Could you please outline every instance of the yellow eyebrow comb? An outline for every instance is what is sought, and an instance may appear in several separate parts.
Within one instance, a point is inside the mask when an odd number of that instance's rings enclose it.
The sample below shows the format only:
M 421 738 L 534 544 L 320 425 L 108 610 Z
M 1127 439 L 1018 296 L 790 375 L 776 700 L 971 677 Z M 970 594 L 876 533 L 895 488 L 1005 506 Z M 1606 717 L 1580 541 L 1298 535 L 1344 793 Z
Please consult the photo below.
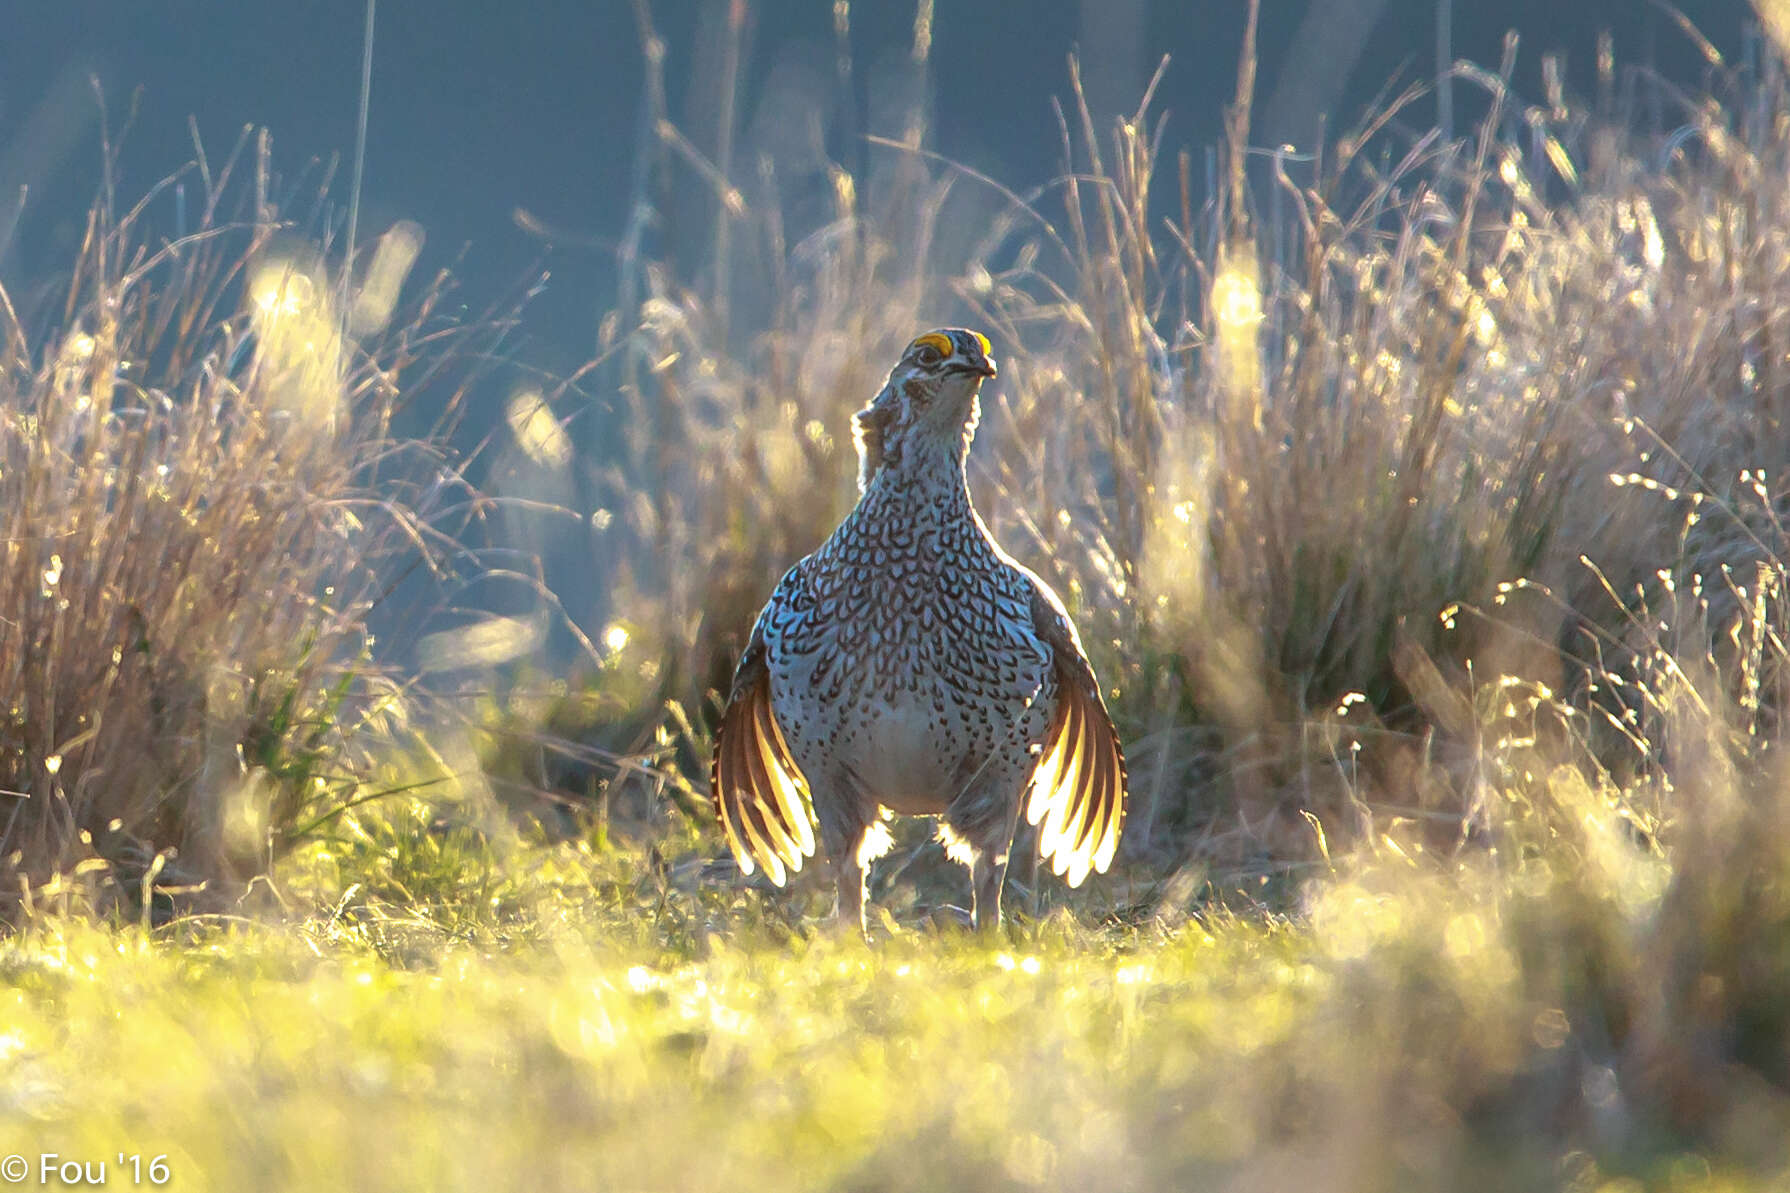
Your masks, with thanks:
M 925 346 L 931 346 L 943 357 L 950 357 L 954 352 L 954 346 L 948 336 L 942 333 L 936 332 L 923 335 L 917 338 L 911 346 L 910 350 Z

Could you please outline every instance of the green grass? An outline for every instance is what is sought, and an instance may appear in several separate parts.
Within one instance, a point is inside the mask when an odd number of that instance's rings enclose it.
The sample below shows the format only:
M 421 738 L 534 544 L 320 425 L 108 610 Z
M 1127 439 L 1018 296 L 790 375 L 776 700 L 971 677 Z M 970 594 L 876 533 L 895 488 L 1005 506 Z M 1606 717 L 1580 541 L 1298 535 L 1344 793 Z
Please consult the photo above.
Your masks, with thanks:
M 1641 967 L 1661 944 L 1669 866 L 1637 857 L 1601 877 L 1528 867 L 1500 875 L 1487 863 L 1446 873 L 1391 860 L 1314 883 L 1296 917 L 1209 907 L 1200 919 L 1101 927 L 1066 910 L 1017 926 L 1009 943 L 990 947 L 955 929 L 885 928 L 874 945 L 787 920 L 729 883 L 671 882 L 636 856 L 573 845 L 516 847 L 499 890 L 459 885 L 489 847 L 462 836 L 433 856 L 394 856 L 395 840 L 310 852 L 274 878 L 289 915 L 176 923 L 157 931 L 43 914 L 0 946 L 0 1153 L 88 1158 L 165 1155 L 179 1189 L 886 1189 L 1163 1188 L 1766 1189 L 1787 1176 L 1785 1094 L 1715 1056 L 1692 1068 L 1709 1103 L 1688 1118 L 1631 1049 L 1608 1038 L 1616 1017 L 1645 1014 Z M 336 888 L 345 859 L 374 872 L 377 857 L 411 889 L 404 900 L 370 895 L 366 885 L 304 913 L 307 895 Z
M 493 808 L 393 800 L 355 810 L 277 865 L 232 915 L 120 923 L 84 910 L 78 886 L 48 893 L 0 948 L 0 1154 L 165 1157 L 183 1189 L 710 1188 L 749 1184 L 788 1189 L 1177 1188 L 1739 1190 L 1783 1188 L 1790 1164 L 1790 787 L 1758 770 L 1740 780 L 1743 744 L 1714 733 L 1662 847 L 1638 837 L 1622 791 L 1588 783 L 1576 767 L 1523 776 L 1524 744 L 1489 757 L 1493 846 L 1449 858 L 1410 823 L 1293 885 L 1235 874 L 1146 884 L 1121 875 L 988 943 L 891 898 L 867 943 L 828 924 L 822 881 L 780 892 L 743 886 L 694 825 L 618 828 L 634 845 L 520 839 Z

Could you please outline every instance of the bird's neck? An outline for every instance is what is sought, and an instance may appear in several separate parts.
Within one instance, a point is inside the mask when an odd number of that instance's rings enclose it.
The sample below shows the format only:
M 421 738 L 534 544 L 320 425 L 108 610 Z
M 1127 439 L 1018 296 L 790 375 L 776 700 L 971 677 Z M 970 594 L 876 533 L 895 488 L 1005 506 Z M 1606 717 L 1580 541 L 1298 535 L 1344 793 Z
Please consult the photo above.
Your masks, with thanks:
M 860 499 L 860 505 L 914 504 L 967 514 L 971 511 L 966 472 L 967 437 L 949 439 L 928 438 L 902 444 L 899 455 L 884 462 L 871 477 Z
M 878 565 L 918 564 L 917 576 L 933 575 L 944 557 L 992 566 L 1005 558 L 972 504 L 965 468 L 965 445 L 953 450 L 942 442 L 916 451 L 907 443 L 898 460 L 885 462 L 870 479 L 852 513 L 842 522 L 824 549 L 862 566 L 870 559 Z

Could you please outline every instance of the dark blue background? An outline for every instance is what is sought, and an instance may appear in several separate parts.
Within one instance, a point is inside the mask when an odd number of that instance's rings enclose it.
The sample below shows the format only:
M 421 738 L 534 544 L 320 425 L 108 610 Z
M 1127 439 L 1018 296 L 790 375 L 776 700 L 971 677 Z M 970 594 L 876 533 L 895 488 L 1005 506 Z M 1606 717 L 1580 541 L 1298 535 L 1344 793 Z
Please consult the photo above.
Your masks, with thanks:
M 384 0 L 378 15 L 363 228 L 375 232 L 396 217 L 417 219 L 430 236 L 425 264 L 442 264 L 467 250 L 459 271 L 468 303 L 478 308 L 500 297 L 546 252 L 553 282 L 530 309 L 527 352 L 563 368 L 590 352 L 596 320 L 615 300 L 610 246 L 622 232 L 638 144 L 644 73 L 633 6 L 626 0 L 516 3 Z M 0 43 L 0 187 L 29 183 L 32 196 L 3 269 L 9 287 L 66 261 L 97 178 L 97 140 L 67 96 L 89 112 L 85 76 L 101 78 L 115 122 L 140 87 L 140 110 L 124 156 L 123 194 L 131 196 L 190 157 L 189 114 L 216 155 L 249 123 L 272 130 L 275 164 L 291 175 L 309 159 L 342 155 L 339 194 L 344 194 L 354 134 L 364 12 L 363 0 L 63 0 L 12 5 Z M 1066 61 L 1081 28 L 1077 4 L 1047 0 L 937 0 L 931 62 L 931 147 L 1020 188 L 1050 177 L 1061 165 L 1050 99 L 1067 91 Z M 1612 31 L 1619 61 L 1695 85 L 1701 65 L 1692 47 L 1648 0 L 1455 0 L 1455 54 L 1494 65 L 1506 28 L 1522 32 L 1521 88 L 1537 97 L 1542 52 L 1564 50 L 1572 82 L 1588 92 L 1598 30 Z M 1243 0 L 1156 0 L 1147 6 L 1146 57 L 1173 56 L 1160 97 L 1173 145 L 1203 146 L 1217 140 L 1221 108 L 1233 91 Z M 829 0 L 749 0 L 742 124 L 766 92 L 767 73 L 799 62 L 830 71 L 834 48 Z M 1434 0 L 1390 0 L 1354 68 L 1338 119 L 1350 121 L 1391 76 L 1411 80 L 1434 70 Z M 652 0 L 650 11 L 669 48 L 666 71 L 672 117 L 701 131 L 712 72 L 698 65 L 702 25 L 721 22 L 728 0 Z M 913 6 L 903 0 L 860 0 L 851 6 L 852 52 L 861 88 L 874 85 L 878 61 L 900 59 L 912 41 Z M 1259 93 L 1269 94 L 1306 6 L 1306 0 L 1264 0 Z M 1684 10 L 1731 60 L 1742 51 L 1745 0 L 1692 0 Z M 566 233 L 551 248 L 512 222 L 519 206 Z M 834 137 L 830 148 L 846 159 L 865 150 Z M 48 148 L 25 133 L 53 129 Z

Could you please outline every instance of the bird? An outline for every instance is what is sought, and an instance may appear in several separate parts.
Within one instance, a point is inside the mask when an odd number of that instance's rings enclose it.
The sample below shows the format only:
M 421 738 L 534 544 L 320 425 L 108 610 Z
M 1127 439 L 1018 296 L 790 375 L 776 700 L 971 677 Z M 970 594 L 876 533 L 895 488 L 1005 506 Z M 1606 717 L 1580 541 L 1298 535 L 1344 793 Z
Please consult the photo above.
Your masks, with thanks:
M 836 919 L 864 933 L 867 867 L 891 847 L 890 814 L 936 816 L 948 857 L 970 869 L 973 925 L 984 934 L 1001 929 L 1000 899 L 1022 803 L 1044 859 L 1073 886 L 1110 867 L 1124 822 L 1128 778 L 1122 745 L 1075 626 L 1050 585 L 1002 551 L 970 500 L 965 461 L 980 417 L 980 389 L 999 372 L 987 337 L 971 329 L 947 328 L 921 333 L 902 353 L 881 390 L 852 420 L 859 461 L 857 504 L 820 547 L 787 570 L 757 617 L 740 658 L 716 730 L 710 777 L 716 814 L 741 873 L 763 872 L 779 888 L 820 846 L 837 882 Z

